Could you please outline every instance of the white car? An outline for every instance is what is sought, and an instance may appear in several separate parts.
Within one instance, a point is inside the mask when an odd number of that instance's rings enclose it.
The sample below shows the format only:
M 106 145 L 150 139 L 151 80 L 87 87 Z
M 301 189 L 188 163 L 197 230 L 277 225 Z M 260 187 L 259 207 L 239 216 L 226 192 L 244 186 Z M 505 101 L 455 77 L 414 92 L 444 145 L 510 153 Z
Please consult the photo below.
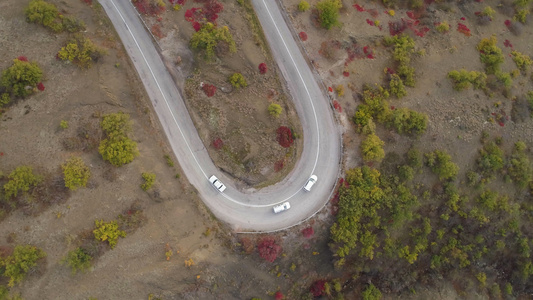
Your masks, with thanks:
M 286 210 L 290 209 L 290 203 L 288 202 L 284 202 L 284 203 L 274 206 L 273 209 L 274 213 L 279 213 Z
M 209 179 L 210 183 L 220 192 L 224 192 L 224 191 L 226 188 L 226 186 L 214 175 L 212 175 Z
M 308 180 L 304 186 L 304 190 L 309 192 L 314 184 L 317 182 L 317 177 L 316 175 L 312 175 Z

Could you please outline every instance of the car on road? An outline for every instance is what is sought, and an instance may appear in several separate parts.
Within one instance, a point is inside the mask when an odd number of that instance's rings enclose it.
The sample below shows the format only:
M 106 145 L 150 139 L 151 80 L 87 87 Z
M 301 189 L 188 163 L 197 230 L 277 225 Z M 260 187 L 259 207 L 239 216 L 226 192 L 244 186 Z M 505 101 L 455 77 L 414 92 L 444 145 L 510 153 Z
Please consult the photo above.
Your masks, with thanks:
M 274 206 L 273 209 L 274 213 L 279 213 L 286 210 L 290 209 L 290 203 L 288 202 L 284 202 L 284 203 Z
M 226 188 L 226 186 L 214 175 L 212 175 L 209 179 L 210 183 L 220 192 L 224 192 L 224 191 Z
M 317 181 L 317 177 L 316 175 L 312 175 L 308 180 L 304 186 L 304 190 L 309 192 L 313 186 Z

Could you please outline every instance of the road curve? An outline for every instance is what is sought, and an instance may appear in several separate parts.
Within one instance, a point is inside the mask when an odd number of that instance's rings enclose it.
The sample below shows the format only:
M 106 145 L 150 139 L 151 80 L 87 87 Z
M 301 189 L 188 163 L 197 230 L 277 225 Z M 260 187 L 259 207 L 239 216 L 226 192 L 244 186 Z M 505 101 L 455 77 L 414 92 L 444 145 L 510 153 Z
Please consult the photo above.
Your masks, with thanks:
M 341 149 L 340 131 L 334 121 L 331 105 L 322 92 L 291 34 L 276 3 L 270 0 L 252 0 L 255 9 L 273 54 L 287 83 L 303 128 L 303 147 L 302 156 L 291 173 L 282 181 L 274 185 L 258 190 L 253 189 L 237 190 L 230 179 L 215 166 L 200 138 L 175 83 L 167 70 L 150 37 L 129 0 L 99 0 L 112 22 L 145 87 L 171 146 L 188 180 L 197 190 L 201 198 L 218 219 L 230 225 L 236 232 L 259 231 L 276 231 L 295 225 L 308 218 L 321 209 L 329 199 L 338 175 Z M 228 186 L 224 193 L 220 193 L 213 188 L 207 179 L 214 174 Z M 285 201 L 291 201 L 291 210 L 278 214 L 273 213 L 272 206 Z M 318 181 L 311 192 L 304 192 L 302 188 L 311 174 L 318 175 Z

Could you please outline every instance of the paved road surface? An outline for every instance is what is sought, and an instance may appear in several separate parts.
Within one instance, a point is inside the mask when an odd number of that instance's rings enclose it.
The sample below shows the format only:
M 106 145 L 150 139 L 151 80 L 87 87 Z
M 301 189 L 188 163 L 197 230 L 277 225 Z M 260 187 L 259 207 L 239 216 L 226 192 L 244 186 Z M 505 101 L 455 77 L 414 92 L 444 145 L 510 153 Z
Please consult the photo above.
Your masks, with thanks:
M 100 2 L 111 20 L 144 85 L 174 152 L 188 180 L 198 191 L 201 198 L 217 218 L 231 225 L 235 231 L 273 231 L 292 226 L 306 219 L 322 208 L 327 203 L 338 175 L 340 155 L 340 132 L 333 119 L 333 113 L 328 101 L 324 96 L 292 36 L 275 2 L 271 0 L 252 0 L 257 13 L 274 56 L 286 80 L 303 128 L 304 146 L 302 156 L 291 173 L 281 183 L 258 190 L 237 190 L 229 178 L 219 171 L 213 163 L 200 139 L 178 90 L 154 46 L 150 37 L 129 0 L 101 0 Z M 213 173 L 228 186 L 224 193 L 218 193 L 207 180 Z M 273 214 L 272 205 L 290 200 L 291 210 L 278 214 Z M 301 189 L 311 174 L 318 175 L 318 181 L 310 193 Z

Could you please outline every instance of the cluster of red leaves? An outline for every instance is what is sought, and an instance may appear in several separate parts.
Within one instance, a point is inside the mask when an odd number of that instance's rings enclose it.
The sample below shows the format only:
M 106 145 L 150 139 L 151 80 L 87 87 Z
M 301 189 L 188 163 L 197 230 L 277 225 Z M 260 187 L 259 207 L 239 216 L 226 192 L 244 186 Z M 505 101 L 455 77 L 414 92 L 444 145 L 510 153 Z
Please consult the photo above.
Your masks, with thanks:
M 367 24 L 371 25 L 369 26 L 374 26 L 375 25 L 374 21 L 370 20 L 371 19 L 366 19 Z
M 422 27 L 420 26 L 420 22 L 418 19 L 420 16 L 416 13 L 408 10 L 407 14 L 410 19 L 406 19 L 402 18 L 397 21 L 392 21 L 388 23 L 390 36 L 394 36 L 400 34 L 408 28 L 412 30 L 417 36 L 424 37 L 425 35 L 430 29 L 426 26 Z
M 278 290 L 275 294 L 275 298 L 276 300 L 280 300 L 284 299 L 284 295 L 279 291 Z
M 284 166 L 284 160 L 280 160 L 275 162 L 274 167 L 275 172 L 278 172 L 282 170 Z
M 185 19 L 192 24 L 193 28 L 198 32 L 205 21 L 215 24 L 219 16 L 218 15 L 223 9 L 223 5 L 216 0 L 194 0 L 198 3 L 203 3 L 203 8 L 196 7 L 189 9 L 185 12 Z
M 217 139 L 213 140 L 212 145 L 216 150 L 220 150 L 223 146 L 224 144 L 221 138 L 215 138 Z
M 352 43 L 352 45 L 346 48 L 346 49 L 348 56 L 345 61 L 345 66 L 348 66 L 348 64 L 357 58 L 358 59 L 360 59 L 366 57 L 366 56 L 362 48 L 356 43 Z
M 26 56 L 20 56 L 16 58 L 20 61 L 28 62 L 28 60 Z
M 290 128 L 289 128 L 285 126 L 282 126 L 277 129 L 276 134 L 277 132 L 277 139 L 278 143 L 283 147 L 286 148 L 290 147 L 293 143 L 294 142 Z
M 163 35 L 160 24 L 154 24 L 151 28 L 151 30 L 152 34 L 160 39 L 164 37 L 164 33 Z
M 133 3 L 134 5 L 141 14 L 143 14 L 155 16 L 159 15 L 165 11 L 165 6 L 161 5 L 161 6 L 155 3 L 149 2 L 149 0 L 134 0 Z
M 364 48 L 363 46 L 363 51 L 367 58 L 370 59 L 374 59 L 375 57 L 374 58 L 374 53 L 372 49 L 371 50 L 370 46 L 365 46 Z
M 266 64 L 264 63 L 260 63 L 258 67 L 260 74 L 264 74 L 266 73 L 268 69 Z
M 305 228 L 302 230 L 302 234 L 305 238 L 309 238 L 313 236 L 314 235 L 314 231 L 313 227 L 310 226 L 310 227 Z
M 334 108 L 340 113 L 342 113 L 342 108 L 338 101 L 336 100 L 334 100 L 333 103 Z
M 299 33 L 299 36 L 302 41 L 307 41 L 308 37 L 308 35 L 304 32 L 303 31 Z
M 458 23 L 457 27 L 457 31 L 462 33 L 466 36 L 471 36 L 471 32 L 469 28 L 465 25 L 461 23 Z
M 513 46 L 510 41 L 506 39 L 504 42 L 504 46 L 507 47 L 513 48 Z
M 505 20 L 504 23 L 506 27 L 510 28 L 512 24 L 513 23 L 509 20 Z
M 365 11 L 364 7 L 361 6 L 357 4 L 354 4 L 353 7 L 357 9 L 359 12 L 363 12 Z
M 89 5 L 92 5 L 92 0 L 83 0 L 81 1 Z
M 349 77 L 350 75 L 351 74 L 347 71 L 343 71 L 343 76 L 345 77 Z
M 312 293 L 314 297 L 319 297 L 325 295 L 325 287 L 326 281 L 321 279 L 322 280 L 318 280 L 313 283 L 310 288 L 310 292 Z
M 417 20 L 418 18 L 419 17 L 415 15 L 415 12 L 411 11 L 407 11 L 406 13 L 408 17 L 414 20 Z
M 204 84 L 202 88 L 205 94 L 209 97 L 211 97 L 215 95 L 216 90 L 216 86 L 205 83 Z
M 274 262 L 277 257 L 282 251 L 282 247 L 276 243 L 275 239 L 272 237 L 265 237 L 261 239 L 262 240 L 258 243 L 257 248 L 260 257 L 270 262 Z
M 491 113 L 497 123 L 502 127 L 505 125 L 505 121 L 506 123 L 509 119 L 509 117 L 503 109 L 502 109 L 499 111 Z
M 332 87 L 328 87 L 328 91 L 331 93 L 333 93 L 333 91 Z
M 43 83 L 41 82 L 40 81 L 37 85 L 38 90 L 40 91 L 44 91 L 45 89 L 45 87 Z

